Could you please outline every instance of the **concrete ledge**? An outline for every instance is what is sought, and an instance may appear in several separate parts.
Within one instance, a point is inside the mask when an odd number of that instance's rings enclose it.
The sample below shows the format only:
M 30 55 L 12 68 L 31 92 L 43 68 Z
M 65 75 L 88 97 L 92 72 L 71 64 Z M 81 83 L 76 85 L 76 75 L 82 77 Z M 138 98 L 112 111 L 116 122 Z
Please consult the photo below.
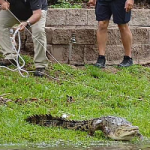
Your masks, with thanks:
M 73 33 L 74 34 L 75 34 L 76 43 L 79 44 L 83 44 L 88 45 L 95 44 L 97 43 L 96 34 L 97 29 L 95 26 L 95 28 L 87 26 L 81 27 L 70 27 L 66 26 L 65 28 L 57 27 L 46 27 L 47 41 L 48 44 L 56 45 L 63 44 L 69 44 Z M 140 44 L 149 44 L 150 42 L 150 27 L 131 27 L 131 31 L 133 35 L 133 43 Z M 109 28 L 108 31 L 108 40 L 107 45 L 117 45 L 122 44 L 119 30 L 117 29 L 119 28 Z M 26 42 L 28 43 L 32 43 L 32 39 L 30 34 L 27 33 L 25 37 L 26 37 Z
M 48 10 L 46 26 L 50 27 L 51 26 L 97 26 L 97 22 L 95 16 L 95 9 L 64 9 L 58 8 L 60 9 L 50 9 Z M 132 12 L 132 17 L 130 23 L 131 26 L 137 26 L 135 25 L 146 26 L 150 26 L 150 9 L 133 9 Z M 110 25 L 110 26 L 114 26 L 113 22 L 111 20 Z
M 48 44 L 69 44 L 72 34 L 75 34 L 76 42 L 78 44 L 87 44 L 91 45 L 92 44 L 97 44 L 96 35 L 97 28 L 91 28 L 84 26 L 84 28 L 76 27 L 77 28 L 73 28 L 75 27 L 69 28 L 66 26 L 65 28 L 57 27 L 48 27 L 46 28 L 47 38 Z M 133 35 L 133 43 L 140 44 L 148 44 L 150 41 L 150 27 L 135 27 L 130 29 Z M 108 31 L 108 40 L 107 44 L 110 45 L 117 45 L 122 44 L 119 30 L 117 29 L 119 28 L 109 28 Z
M 98 49 L 96 45 L 78 45 L 74 44 L 72 48 L 72 52 L 71 57 L 70 64 L 76 65 L 93 64 L 96 62 L 98 54 Z M 135 44 L 135 46 L 133 43 L 132 50 L 132 57 L 133 55 L 134 64 L 143 64 L 150 63 L 150 45 Z M 106 64 L 118 64 L 122 61 L 124 54 L 124 50 L 122 45 L 107 45 L 106 52 L 106 60 L 107 60 Z M 60 62 L 63 63 L 68 63 L 69 55 L 69 45 L 48 45 L 48 50 L 51 54 L 53 56 Z M 51 57 L 49 57 L 52 62 L 55 62 L 55 60 Z

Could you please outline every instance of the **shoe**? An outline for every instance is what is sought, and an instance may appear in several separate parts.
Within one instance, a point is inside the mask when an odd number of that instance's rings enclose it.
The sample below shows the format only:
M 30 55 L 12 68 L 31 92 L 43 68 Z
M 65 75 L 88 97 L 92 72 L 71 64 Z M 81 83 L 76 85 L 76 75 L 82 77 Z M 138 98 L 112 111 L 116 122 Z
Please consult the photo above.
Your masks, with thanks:
M 132 58 L 131 58 L 128 56 L 124 56 L 124 58 L 122 62 L 117 66 L 122 67 L 128 67 L 133 65 L 133 61 Z
M 34 76 L 43 77 L 45 73 L 45 68 L 36 68 L 35 73 L 34 71 Z
M 15 60 L 11 59 L 5 59 L 2 61 L 0 61 L 0 66 L 7 66 L 5 67 L 12 65 L 12 64 L 16 66 L 18 65 L 16 64 Z
M 105 56 L 99 55 L 99 56 L 95 65 L 93 65 L 99 68 L 105 68 L 105 63 L 106 61 Z

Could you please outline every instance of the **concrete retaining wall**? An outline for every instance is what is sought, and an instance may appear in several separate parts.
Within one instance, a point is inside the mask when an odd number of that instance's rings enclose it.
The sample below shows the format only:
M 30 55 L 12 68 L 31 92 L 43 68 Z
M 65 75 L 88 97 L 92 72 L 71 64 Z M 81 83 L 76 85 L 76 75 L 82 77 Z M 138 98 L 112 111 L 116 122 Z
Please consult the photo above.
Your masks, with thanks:
M 55 26 L 97 26 L 97 22 L 95 16 L 95 10 L 93 9 L 49 9 L 48 12 L 47 17 L 47 21 L 46 26 L 50 27 Z M 130 23 L 131 26 L 139 25 L 150 26 L 150 9 L 133 9 L 132 12 L 132 17 Z M 111 20 L 110 26 L 114 26 L 114 25 Z
M 97 21 L 95 19 L 94 9 L 49 9 L 47 15 L 46 30 L 48 46 L 47 49 L 58 61 L 64 63 L 68 63 L 71 40 L 72 34 L 75 34 L 76 43 L 72 45 L 72 51 L 70 61 L 71 64 L 75 64 L 79 65 L 84 64 L 94 64 L 97 58 L 98 52 L 96 38 Z M 150 27 L 145 27 L 150 25 L 150 9 L 145 10 L 141 9 L 139 10 L 133 10 L 132 14 L 132 18 L 130 22 L 130 26 L 133 34 L 133 40 L 132 55 L 135 63 L 141 64 L 150 63 Z M 107 64 L 116 64 L 121 62 L 124 54 L 123 47 L 120 38 L 120 34 L 117 27 L 111 20 L 109 27 L 108 33 L 109 37 L 106 50 Z M 24 48 L 26 51 L 30 51 L 33 49 L 33 45 L 31 37 L 27 32 L 23 37 Z M 49 57 L 52 61 L 53 61 L 53 57 Z

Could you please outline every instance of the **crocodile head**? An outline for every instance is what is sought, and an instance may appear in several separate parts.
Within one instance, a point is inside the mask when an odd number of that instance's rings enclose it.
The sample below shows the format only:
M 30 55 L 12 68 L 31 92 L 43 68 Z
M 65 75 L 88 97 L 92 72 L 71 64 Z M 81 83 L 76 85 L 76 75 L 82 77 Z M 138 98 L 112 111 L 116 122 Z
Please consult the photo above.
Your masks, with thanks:
M 131 126 L 133 125 L 129 126 L 121 125 L 123 126 L 120 126 L 116 127 L 112 132 L 111 129 L 109 133 L 110 134 L 106 135 L 112 139 L 117 140 L 126 140 L 124 141 L 129 140 L 130 140 L 135 137 L 138 136 L 142 138 L 141 136 L 142 136 L 139 132 L 139 128 L 136 126 Z

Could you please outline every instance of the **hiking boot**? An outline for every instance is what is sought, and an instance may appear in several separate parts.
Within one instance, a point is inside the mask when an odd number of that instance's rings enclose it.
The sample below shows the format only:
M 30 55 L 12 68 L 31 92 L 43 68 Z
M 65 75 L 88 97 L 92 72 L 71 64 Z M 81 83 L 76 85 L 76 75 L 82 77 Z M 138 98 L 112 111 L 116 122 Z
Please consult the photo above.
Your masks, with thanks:
M 95 65 L 94 66 L 101 68 L 105 68 L 105 63 L 106 61 L 105 56 L 99 55 L 99 56 Z
M 122 67 L 128 67 L 133 65 L 133 61 L 132 58 L 131 58 L 128 56 L 124 56 L 124 58 L 122 62 L 117 66 Z
M 7 66 L 5 67 L 12 65 L 12 64 L 16 66 L 18 65 L 16 64 L 15 60 L 11 59 L 5 59 L 2 61 L 0 61 L 0 66 Z
M 45 68 L 36 68 L 35 73 L 34 71 L 34 76 L 43 77 L 45 73 Z

